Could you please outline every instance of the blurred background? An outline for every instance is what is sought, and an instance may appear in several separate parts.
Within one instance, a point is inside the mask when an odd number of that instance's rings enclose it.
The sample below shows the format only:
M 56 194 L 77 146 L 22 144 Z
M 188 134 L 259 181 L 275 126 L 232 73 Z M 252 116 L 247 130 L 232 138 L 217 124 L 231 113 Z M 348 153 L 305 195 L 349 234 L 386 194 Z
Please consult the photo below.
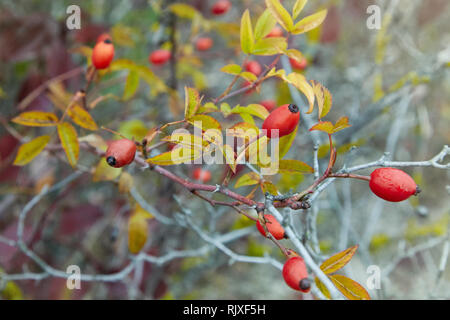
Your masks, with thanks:
M 196 87 L 207 101 L 219 96 L 233 79 L 219 70 L 228 63 L 241 64 L 244 59 L 239 43 L 239 21 L 245 9 L 256 19 L 265 9 L 264 1 L 254 0 L 233 1 L 230 11 L 220 16 L 212 15 L 210 9 L 215 1 L 199 0 L 181 1 L 201 12 L 202 19 L 193 19 L 167 9 L 174 1 L 83 1 L 78 4 L 81 9 L 81 30 L 69 30 L 66 25 L 68 1 L 32 1 L 2 0 L 0 4 L 0 220 L 0 273 L 17 274 L 42 270 L 8 240 L 17 240 L 18 216 L 24 207 L 46 184 L 53 185 L 77 172 L 71 183 L 45 197 L 30 211 L 24 225 L 23 236 L 29 247 L 52 267 L 62 270 L 75 263 L 87 274 L 111 274 L 124 269 L 130 261 L 127 244 L 128 217 L 136 210 L 136 196 L 119 189 L 119 176 L 102 168 L 98 157 L 82 150 L 77 170 L 72 169 L 57 151 L 47 150 L 25 167 L 12 165 L 22 139 L 34 137 L 48 129 L 24 127 L 9 121 L 23 111 L 54 111 L 85 83 L 86 58 L 100 34 L 107 32 L 112 36 L 116 51 L 114 59 L 125 58 L 149 70 L 174 91 L 159 93 L 155 79 L 141 81 L 137 90 L 129 96 L 123 95 L 127 73 L 122 70 L 106 73 L 100 81 L 94 82 L 88 96 L 91 114 L 97 123 L 140 141 L 152 127 L 183 117 L 184 86 Z M 394 161 L 419 161 L 432 159 L 450 140 L 450 35 L 449 31 L 450 5 L 446 0 L 402 0 L 396 1 L 322 0 L 307 2 L 302 17 L 328 7 L 328 16 L 321 27 L 289 39 L 289 47 L 298 49 L 307 57 L 308 65 L 300 73 L 325 85 L 333 95 L 333 109 L 326 119 L 333 122 L 345 114 L 352 126 L 336 134 L 338 153 L 337 169 L 378 160 L 386 151 Z M 421 195 L 400 203 L 387 203 L 374 196 L 361 181 L 339 180 L 330 185 L 307 211 L 289 212 L 299 231 L 303 230 L 308 216 L 316 217 L 319 256 L 327 257 L 356 244 L 360 246 L 354 258 L 342 271 L 366 287 L 367 267 L 376 264 L 382 273 L 380 290 L 368 290 L 373 299 L 450 299 L 450 274 L 448 266 L 442 271 L 440 267 L 448 234 L 450 202 L 449 171 L 430 167 L 407 167 L 407 171 L 422 189 Z M 82 282 L 82 290 L 67 290 L 66 279 L 50 276 L 38 281 L 26 279 L 0 283 L 2 299 L 311 299 L 313 295 L 303 295 L 288 288 L 282 279 L 280 270 L 271 265 L 237 262 L 204 241 L 192 228 L 162 224 L 156 219 L 148 219 L 148 240 L 143 251 L 150 256 L 163 256 L 175 250 L 195 250 L 207 246 L 190 257 L 170 260 L 162 264 L 142 261 L 129 275 L 117 281 Z M 269 256 L 282 262 L 280 250 L 257 232 L 253 222 L 225 207 L 214 207 L 153 172 L 132 165 L 125 170 L 133 178 L 134 191 L 144 197 L 150 213 L 170 217 L 188 209 L 197 225 L 210 234 L 219 235 L 241 230 L 242 235 L 226 245 L 236 253 L 251 256 Z M 320 168 L 326 168 L 329 146 L 326 136 L 307 133 L 314 117 L 302 114 L 301 125 L 293 146 L 286 158 L 312 162 L 314 140 L 319 143 Z M 279 105 L 293 101 L 289 87 L 280 80 L 270 79 L 262 84 L 261 90 L 229 99 L 230 106 L 251 104 L 272 98 Z M 171 48 L 173 35 L 177 48 L 176 71 L 169 66 L 153 67 L 148 60 L 149 53 L 159 48 Z M 302 190 L 312 182 L 312 177 L 300 175 L 278 175 L 272 179 L 279 191 Z M 372 30 L 367 27 L 369 5 L 378 5 L 381 13 L 381 28 Z M 210 36 L 215 43 L 207 52 L 196 52 L 194 42 L 199 36 Z M 224 166 L 211 165 L 212 183 L 220 183 L 224 176 Z M 169 167 L 182 177 L 192 178 L 193 165 Z M 262 65 L 270 64 L 272 57 L 253 57 Z M 115 137 L 101 129 L 97 134 L 107 141 Z M 41 89 L 49 80 L 64 74 L 68 76 Z M 78 127 L 80 138 L 93 132 Z M 290 9 L 295 1 L 283 0 L 283 5 Z M 218 121 L 226 123 L 233 119 L 217 116 Z M 252 187 L 238 190 L 248 195 Z M 370 174 L 372 168 L 357 173 Z

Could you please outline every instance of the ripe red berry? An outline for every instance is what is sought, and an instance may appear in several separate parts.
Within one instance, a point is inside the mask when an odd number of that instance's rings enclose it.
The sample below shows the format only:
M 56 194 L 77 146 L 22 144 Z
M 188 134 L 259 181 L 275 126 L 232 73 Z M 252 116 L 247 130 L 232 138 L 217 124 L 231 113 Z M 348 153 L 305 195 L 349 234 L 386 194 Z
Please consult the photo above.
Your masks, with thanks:
M 213 45 L 213 41 L 211 38 L 207 37 L 200 37 L 202 38 L 198 38 L 196 42 L 196 47 L 198 51 L 206 51 L 210 49 Z
M 96 43 L 101 42 L 105 41 L 103 40 L 108 40 L 112 41 L 112 40 L 111 36 L 107 33 L 101 33 L 103 34 L 99 35 L 96 41 Z
M 300 118 L 300 114 L 299 109 L 296 105 L 292 104 L 286 104 L 277 108 L 273 111 L 268 116 L 263 123 L 262 128 L 263 129 L 267 130 L 267 137 L 270 138 L 275 135 L 275 131 L 272 132 L 272 130 L 278 130 L 278 138 L 289 134 L 294 131 L 298 124 Z
M 266 226 L 268 230 L 273 236 L 275 239 L 280 240 L 284 238 L 285 238 L 285 233 L 284 229 L 274 216 L 267 214 L 264 217 L 266 221 Z M 256 224 L 257 228 L 261 234 L 265 237 L 266 237 L 266 233 L 263 227 L 258 220 Z
M 116 140 L 111 142 L 108 147 L 106 153 L 106 160 L 109 165 L 116 168 L 119 168 L 129 164 L 134 160 L 136 151 L 136 145 L 133 141 L 126 139 Z
M 212 6 L 211 11 L 214 15 L 221 15 L 227 12 L 231 7 L 231 2 L 228 0 L 219 0 Z
M 308 278 L 308 274 L 306 266 L 304 261 L 302 257 L 298 256 L 295 256 L 288 259 L 285 263 L 283 267 L 282 274 L 284 279 L 288 286 L 295 290 L 301 291 L 305 293 L 309 292 L 311 286 L 310 281 Z
M 277 106 L 275 101 L 273 100 L 263 100 L 265 101 L 261 101 L 260 104 L 264 106 L 269 112 L 273 111 Z
M 306 58 L 304 58 L 300 61 L 298 61 L 294 59 L 291 58 L 289 59 L 291 64 L 292 68 L 300 70 L 304 70 L 308 66 L 308 62 Z
M 95 46 L 92 53 L 92 62 L 96 69 L 103 69 L 107 68 L 110 64 L 114 57 L 114 46 L 111 41 L 110 39 L 106 39 L 101 42 L 98 42 Z
M 246 71 L 250 72 L 257 76 L 258 76 L 261 74 L 262 70 L 262 68 L 260 64 L 256 61 L 250 61 L 246 63 L 245 67 Z
M 266 37 L 282 37 L 284 36 L 283 29 L 281 27 L 277 26 L 275 26 Z
M 193 172 L 193 178 L 196 180 L 198 180 L 204 183 L 208 182 L 211 178 L 211 172 L 208 170 L 200 168 L 196 168 Z
M 156 50 L 149 55 L 149 62 L 155 65 L 161 65 L 167 62 L 171 57 L 171 53 L 169 50 L 159 49 L 157 50 Z
M 396 202 L 402 201 L 408 199 L 412 195 L 417 195 L 420 191 L 414 180 L 409 175 L 403 171 L 395 168 L 378 168 L 372 172 L 369 184 L 369 186 L 373 193 L 379 197 L 387 201 Z

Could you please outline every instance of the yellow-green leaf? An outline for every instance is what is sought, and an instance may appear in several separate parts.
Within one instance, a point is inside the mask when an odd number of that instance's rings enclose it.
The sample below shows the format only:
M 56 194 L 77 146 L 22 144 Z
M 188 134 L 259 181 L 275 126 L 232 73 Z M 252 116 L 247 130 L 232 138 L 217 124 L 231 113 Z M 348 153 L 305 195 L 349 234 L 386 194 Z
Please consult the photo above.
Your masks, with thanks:
M 79 153 L 79 146 L 77 134 L 75 128 L 69 123 L 65 122 L 57 125 L 58 133 L 62 145 L 65 151 L 68 161 L 73 168 L 77 164 Z
M 247 173 L 239 177 L 234 186 L 235 189 L 245 186 L 254 185 L 258 183 L 259 183 L 260 179 L 259 175 L 254 172 L 249 172 L 251 173 Z
M 201 114 L 203 115 L 196 115 L 189 118 L 188 122 L 204 131 L 211 129 L 221 130 L 221 126 L 219 122 L 211 116 L 205 115 Z
M 138 141 L 140 141 L 147 135 L 148 131 L 148 129 L 142 120 L 138 119 L 133 119 L 135 120 L 130 120 L 122 122 L 119 127 L 119 133 L 120 133 L 124 136 L 129 138 L 133 138 Z
M 35 126 L 39 127 L 52 126 L 56 126 L 58 123 L 58 117 L 54 113 L 38 111 L 32 111 L 28 112 L 24 112 L 12 119 L 12 122 L 23 125 L 28 126 Z
M 279 172 L 282 173 L 312 173 L 315 171 L 312 167 L 305 163 L 301 161 L 297 160 L 280 160 L 279 163 Z
M 82 137 L 81 137 L 77 140 L 80 142 L 85 142 L 94 147 L 103 151 L 106 151 L 108 145 L 107 144 L 102 137 L 96 134 L 89 134 L 89 135 Z
M 330 122 L 328 121 L 324 121 L 326 122 L 320 122 L 314 125 L 309 130 L 309 131 L 313 131 L 316 130 L 325 132 L 329 134 L 332 134 L 334 129 L 334 125 Z
M 290 31 L 294 28 L 293 24 L 293 20 L 288 12 L 282 5 L 279 1 L 280 0 L 266 0 L 266 5 L 274 17 L 277 21 L 285 30 Z
M 13 164 L 19 166 L 25 165 L 31 161 L 43 150 L 50 140 L 50 136 L 46 135 L 35 138 L 28 142 L 23 144 L 19 147 L 18 152 Z
M 317 287 L 322 293 L 326 298 L 331 299 L 331 296 L 328 289 L 327 288 L 320 280 L 318 277 L 315 277 L 315 283 Z
M 297 0 L 295 4 L 294 5 L 293 9 L 292 14 L 293 19 L 296 19 L 303 9 L 305 5 L 307 2 L 307 0 Z
M 227 129 L 227 135 L 244 138 L 250 138 L 255 137 L 259 135 L 259 128 L 253 124 L 251 124 L 247 122 L 240 122 Z
M 299 34 L 307 32 L 319 26 L 325 20 L 327 13 L 327 11 L 328 10 L 324 9 L 311 15 L 303 19 L 296 23 L 292 32 L 294 34 Z
M 221 70 L 222 72 L 234 75 L 239 75 L 242 70 L 241 66 L 240 66 L 236 64 L 229 64 L 221 68 Z
M 185 87 L 185 118 L 188 119 L 194 115 L 195 114 L 200 103 L 200 100 L 199 95 L 196 89 L 192 88 Z
M 269 113 L 265 107 L 259 104 L 251 104 L 246 107 L 242 106 L 237 106 L 230 112 L 238 114 L 242 114 L 246 113 L 251 115 L 256 116 L 262 119 L 266 119 L 269 114 Z
M 82 127 L 86 129 L 94 131 L 98 130 L 98 126 L 97 125 L 92 117 L 84 108 L 77 104 L 73 104 L 67 111 L 67 115 L 73 120 L 73 122 Z
M 147 220 L 148 218 L 143 215 L 138 213 L 134 213 L 129 219 L 128 226 L 128 245 L 129 251 L 133 254 L 139 253 L 144 246 L 147 240 L 148 232 L 148 225 Z
M 275 19 L 270 11 L 271 10 L 266 9 L 260 16 L 257 21 L 255 27 L 255 32 L 254 37 L 256 41 L 264 37 L 269 34 L 271 30 L 275 27 L 276 23 Z
M 352 258 L 356 251 L 358 247 L 358 244 L 347 249 L 332 256 L 325 261 L 321 264 L 320 269 L 326 274 L 330 274 L 340 269 L 346 265 Z
M 277 195 L 279 194 L 277 189 L 275 185 L 272 182 L 268 181 L 264 181 L 264 183 L 262 185 L 262 192 L 265 193 L 267 192 L 272 195 Z
M 322 118 L 328 114 L 332 106 L 332 96 L 328 89 L 318 82 L 313 80 L 311 82 L 312 86 L 316 99 L 319 111 L 319 119 Z
M 254 38 L 250 17 L 249 11 L 250 10 L 246 9 L 242 17 L 241 22 L 240 35 L 241 45 L 242 51 L 246 54 L 251 54 L 253 50 L 254 42 Z
M 292 72 L 286 77 L 284 78 L 302 92 L 306 97 L 309 103 L 309 109 L 306 113 L 310 114 L 313 110 L 315 98 L 314 92 L 312 86 L 309 84 L 304 76 L 298 73 L 294 72 Z
M 116 179 L 121 173 L 122 172 L 122 168 L 115 168 L 110 166 L 106 161 L 106 159 L 102 158 L 97 165 L 94 170 L 92 178 L 93 182 L 106 181 L 112 181 Z
M 264 38 L 260 39 L 255 43 L 254 48 L 252 54 L 257 55 L 262 55 L 264 56 L 273 55 L 284 52 L 285 51 L 287 47 L 287 43 L 286 38 L 280 37 L 273 37 L 269 38 Z
M 298 125 L 293 132 L 280 138 L 279 141 L 279 159 L 282 159 L 288 152 L 291 147 L 294 140 L 296 136 L 298 129 Z
M 350 300 L 371 300 L 370 296 L 364 287 L 357 282 L 345 276 L 336 274 L 329 276 L 330 279 L 339 291 L 346 297 Z
M 240 77 L 241 77 L 248 81 L 249 82 L 253 82 L 257 80 L 257 76 L 253 73 L 245 71 L 245 72 L 240 73 Z
M 202 148 L 208 145 L 208 141 L 202 139 L 202 137 L 193 135 L 189 133 L 173 132 L 171 135 L 164 138 L 161 140 L 182 145 L 186 147 L 193 147 L 199 149 L 204 149 Z
M 191 20 L 200 15 L 198 11 L 193 7 L 189 5 L 181 3 L 176 3 L 172 5 L 169 8 L 174 14 L 181 18 L 191 19 Z
M 135 71 L 130 71 L 127 77 L 124 89 L 124 91 L 122 99 L 126 101 L 133 97 L 139 87 L 139 74 Z
M 341 130 L 351 126 L 348 122 L 348 117 L 344 116 L 337 120 L 336 124 L 335 124 L 333 129 L 333 133 L 335 133 Z
M 288 57 L 293 59 L 299 62 L 300 62 L 305 58 L 301 52 L 295 49 L 288 49 L 285 53 Z
M 202 155 L 201 151 L 197 148 L 192 147 L 188 148 L 181 146 L 182 147 L 177 147 L 168 152 L 163 153 L 147 160 L 151 164 L 164 166 L 171 165 L 186 163 L 190 163 Z

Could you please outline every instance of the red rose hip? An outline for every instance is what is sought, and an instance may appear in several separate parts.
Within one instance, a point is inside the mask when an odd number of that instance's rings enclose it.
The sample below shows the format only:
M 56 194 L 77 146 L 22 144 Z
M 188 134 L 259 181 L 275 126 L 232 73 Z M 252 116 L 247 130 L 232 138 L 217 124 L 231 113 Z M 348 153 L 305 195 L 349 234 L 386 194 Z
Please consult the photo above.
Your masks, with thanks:
M 129 164 L 134 160 L 136 151 L 136 145 L 133 141 L 126 139 L 119 139 L 121 140 L 116 140 L 110 143 L 107 149 L 106 154 L 106 160 L 109 165 L 116 168 L 119 168 Z
M 285 238 L 285 231 L 284 229 L 274 216 L 267 214 L 264 217 L 266 221 L 266 226 L 268 230 L 273 236 L 275 239 L 280 240 L 284 238 Z M 257 221 L 256 225 L 259 232 L 265 237 L 266 237 L 266 233 L 263 227 L 260 223 L 261 222 Z
M 303 70 L 307 68 L 308 62 L 306 58 L 304 58 L 300 61 L 298 61 L 294 59 L 290 58 L 290 60 L 289 58 L 292 68 L 300 70 Z
M 92 54 L 92 62 L 95 68 L 98 69 L 104 69 L 108 68 L 110 64 L 114 57 L 114 46 L 110 39 L 106 37 L 106 39 L 102 41 L 97 43 L 94 48 Z
M 193 178 L 204 183 L 208 182 L 211 178 L 211 172 L 208 170 L 207 170 L 200 168 L 196 168 L 193 172 Z
M 262 70 L 262 68 L 260 64 L 256 61 L 250 61 L 246 63 L 245 67 L 246 71 L 250 72 L 257 76 L 258 76 L 261 74 Z
M 299 109 L 296 105 L 292 104 L 286 104 L 277 108 L 273 111 L 268 116 L 263 123 L 262 128 L 263 130 L 267 130 L 267 137 L 270 138 L 276 134 L 274 130 L 278 130 L 278 138 L 289 134 L 294 131 L 298 124 L 300 118 L 300 114 Z
M 196 47 L 198 51 L 206 51 L 210 49 L 213 45 L 213 41 L 211 38 L 207 37 L 200 37 L 202 38 L 198 38 L 196 42 Z
M 267 110 L 268 111 L 270 112 L 274 110 L 277 106 L 275 101 L 273 100 L 264 100 L 259 103 L 264 106 Z
M 266 37 L 282 37 L 284 36 L 283 29 L 281 27 L 277 26 L 275 26 Z
M 413 179 L 405 172 L 399 169 L 387 167 L 389 168 L 379 168 L 373 171 L 370 176 L 369 186 L 372 192 L 379 197 L 387 201 L 394 202 L 399 202 L 408 199 L 412 195 L 419 194 L 420 190 Z
M 161 65 L 166 63 L 171 57 L 171 53 L 169 50 L 159 49 L 154 51 L 149 55 L 149 62 L 155 65 Z
M 211 11 L 214 15 L 221 15 L 226 13 L 231 7 L 231 2 L 228 0 L 219 0 L 212 6 Z
M 287 285 L 293 289 L 306 293 L 310 291 L 311 284 L 308 278 L 308 274 L 306 266 L 303 258 L 299 256 L 295 256 L 288 259 L 285 263 L 283 267 L 282 274 L 285 281 Z

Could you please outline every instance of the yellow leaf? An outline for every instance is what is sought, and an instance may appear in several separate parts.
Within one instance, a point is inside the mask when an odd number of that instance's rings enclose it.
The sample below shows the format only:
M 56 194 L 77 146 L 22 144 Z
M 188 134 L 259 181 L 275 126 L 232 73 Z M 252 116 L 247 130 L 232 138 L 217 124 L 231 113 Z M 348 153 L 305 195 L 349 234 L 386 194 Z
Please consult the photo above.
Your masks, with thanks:
M 370 296 L 364 287 L 357 282 L 349 278 L 342 275 L 330 275 L 329 278 L 340 292 L 346 297 L 350 300 L 371 300 Z
M 122 172 L 119 179 L 119 192 L 124 193 L 128 193 L 133 186 L 133 178 L 130 174 L 126 172 Z
M 241 20 L 240 35 L 241 45 L 242 51 L 246 54 L 251 54 L 253 49 L 254 43 L 254 38 L 250 17 L 249 11 L 250 10 L 246 9 L 243 15 Z
M 148 131 L 148 129 L 142 120 L 136 119 L 133 120 L 125 121 L 121 123 L 118 131 L 123 135 L 130 138 L 134 138 L 135 140 L 140 141 L 145 137 Z
M 116 24 L 118 25 L 113 26 L 111 31 L 114 44 L 118 45 L 119 46 L 134 47 L 135 43 L 133 39 L 133 35 L 138 32 L 136 30 L 130 27 L 120 24 Z
M 351 126 L 348 122 L 348 117 L 344 116 L 340 118 L 339 118 L 334 126 L 333 131 L 333 133 L 335 133 L 341 130 Z
M 287 154 L 290 149 L 295 138 L 298 130 L 298 126 L 296 126 L 295 130 L 291 133 L 280 138 L 279 141 L 279 159 L 281 159 Z
M 50 140 L 50 136 L 46 135 L 36 138 L 20 146 L 16 157 L 13 164 L 19 166 L 25 165 L 31 161 L 43 150 Z
M 272 182 L 268 181 L 264 181 L 263 185 L 262 186 L 262 192 L 265 194 L 267 192 L 272 195 L 278 195 L 278 191 L 276 187 Z
M 315 98 L 314 92 L 312 86 L 309 84 L 304 76 L 298 73 L 294 72 L 293 72 L 288 75 L 288 76 L 284 78 L 293 85 L 305 95 L 309 103 L 309 109 L 306 113 L 310 114 L 313 110 Z
M 148 231 L 148 227 L 147 218 L 143 215 L 138 213 L 134 213 L 129 219 L 128 226 L 128 245 L 129 251 L 133 254 L 139 253 L 144 246 L 147 240 Z
M 85 142 L 94 147 L 103 151 L 107 151 L 106 150 L 108 146 L 107 144 L 102 137 L 96 134 L 90 134 L 79 138 L 78 141 L 81 142 Z
M 186 163 L 190 163 L 202 155 L 201 150 L 194 148 L 188 148 L 181 146 L 182 147 L 175 148 L 171 151 L 163 153 L 152 158 L 145 160 L 148 162 L 155 165 L 159 165 L 163 166 L 179 164 Z
M 209 144 L 208 141 L 202 139 L 202 137 L 193 135 L 189 133 L 174 132 L 169 136 L 165 137 L 161 140 L 182 145 L 186 147 L 193 147 L 198 149 L 202 149 Z
M 332 134 L 334 129 L 334 125 L 330 122 L 328 121 L 324 121 L 326 122 L 321 122 L 316 124 L 308 130 L 311 131 L 312 131 L 316 130 L 325 132 L 329 134 Z
M 35 126 L 39 127 L 52 126 L 56 126 L 58 123 L 58 117 L 54 113 L 38 111 L 32 111 L 28 112 L 24 112 L 12 119 L 12 122 L 23 125 L 28 126 Z
M 134 96 L 136 92 L 139 87 L 139 74 L 135 71 L 130 71 L 127 77 L 122 98 L 122 99 L 126 101 L 130 99 Z
M 247 173 L 239 177 L 234 186 L 235 189 L 245 186 L 254 185 L 258 183 L 259 183 L 260 179 L 259 175 L 254 172 L 249 172 L 251 173 Z
M 278 53 L 281 53 L 285 51 L 287 47 L 287 43 L 286 38 L 280 37 L 272 37 L 270 38 L 264 38 L 260 39 L 255 43 L 254 48 L 252 54 L 257 55 L 264 55 L 262 56 L 274 55 Z
M 279 0 L 266 0 L 266 5 L 267 7 L 270 11 L 279 24 L 287 31 L 291 31 L 294 27 L 293 25 L 293 21 L 290 15 L 287 10 L 283 7 Z
M 232 113 L 239 114 L 247 113 L 251 115 L 256 116 L 262 119 L 263 120 L 265 120 L 269 114 L 269 113 L 265 107 L 259 104 L 251 104 L 245 107 L 243 106 L 237 106 L 231 110 Z
M 322 283 L 318 277 L 315 277 L 315 283 L 317 287 L 322 293 L 326 298 L 331 299 L 331 296 L 326 286 Z
M 193 7 L 189 5 L 180 3 L 176 3 L 172 5 L 169 8 L 174 14 L 181 18 L 192 19 L 200 15 L 198 11 Z
M 236 64 L 229 64 L 221 68 L 221 70 L 222 72 L 234 75 L 239 75 L 242 70 L 241 66 L 240 66 Z
M 358 245 L 349 248 L 332 256 L 321 264 L 320 269 L 326 274 L 330 274 L 340 269 L 346 265 L 352 258 L 356 251 L 358 247 Z
M 122 172 L 122 168 L 114 168 L 107 164 L 106 160 L 103 157 L 99 162 L 94 170 L 93 177 L 93 182 L 106 181 L 112 181 L 116 179 L 121 173 Z
M 194 126 L 199 128 L 205 131 L 209 129 L 221 130 L 221 126 L 220 124 L 217 120 L 210 116 L 206 115 L 195 115 L 191 117 L 190 117 L 188 121 L 190 123 Z
M 257 21 L 255 27 L 255 35 L 254 33 L 255 40 L 258 40 L 265 37 L 267 35 L 268 35 L 275 26 L 276 25 L 276 21 L 273 16 L 270 10 L 266 9 L 260 16 Z
M 254 125 L 247 122 L 240 122 L 227 129 L 227 135 L 232 136 L 239 137 L 244 139 L 249 138 L 253 138 L 259 135 L 259 128 Z
M 188 119 L 194 115 L 195 114 L 200 103 L 200 100 L 199 95 L 196 89 L 192 88 L 185 87 L 185 118 Z
M 307 0 L 297 0 L 295 4 L 294 5 L 292 13 L 293 13 L 292 15 L 293 19 L 296 19 L 303 9 L 307 2 Z
M 282 173 L 312 173 L 315 171 L 312 167 L 305 163 L 301 161 L 297 160 L 280 160 L 279 163 L 279 172 Z
M 79 145 L 75 128 L 69 123 L 65 122 L 58 125 L 58 133 L 62 146 L 64 148 L 68 161 L 73 168 L 77 163 L 79 155 Z
M 86 129 L 94 131 L 98 130 L 98 126 L 97 125 L 89 113 L 83 108 L 79 105 L 75 104 L 67 110 L 67 113 L 70 118 L 78 125 Z
M 324 9 L 320 11 L 309 16 L 305 18 L 304 18 L 295 24 L 294 29 L 292 32 L 294 34 L 299 34 L 307 32 L 319 26 L 325 20 L 327 13 L 327 11 L 328 10 Z

